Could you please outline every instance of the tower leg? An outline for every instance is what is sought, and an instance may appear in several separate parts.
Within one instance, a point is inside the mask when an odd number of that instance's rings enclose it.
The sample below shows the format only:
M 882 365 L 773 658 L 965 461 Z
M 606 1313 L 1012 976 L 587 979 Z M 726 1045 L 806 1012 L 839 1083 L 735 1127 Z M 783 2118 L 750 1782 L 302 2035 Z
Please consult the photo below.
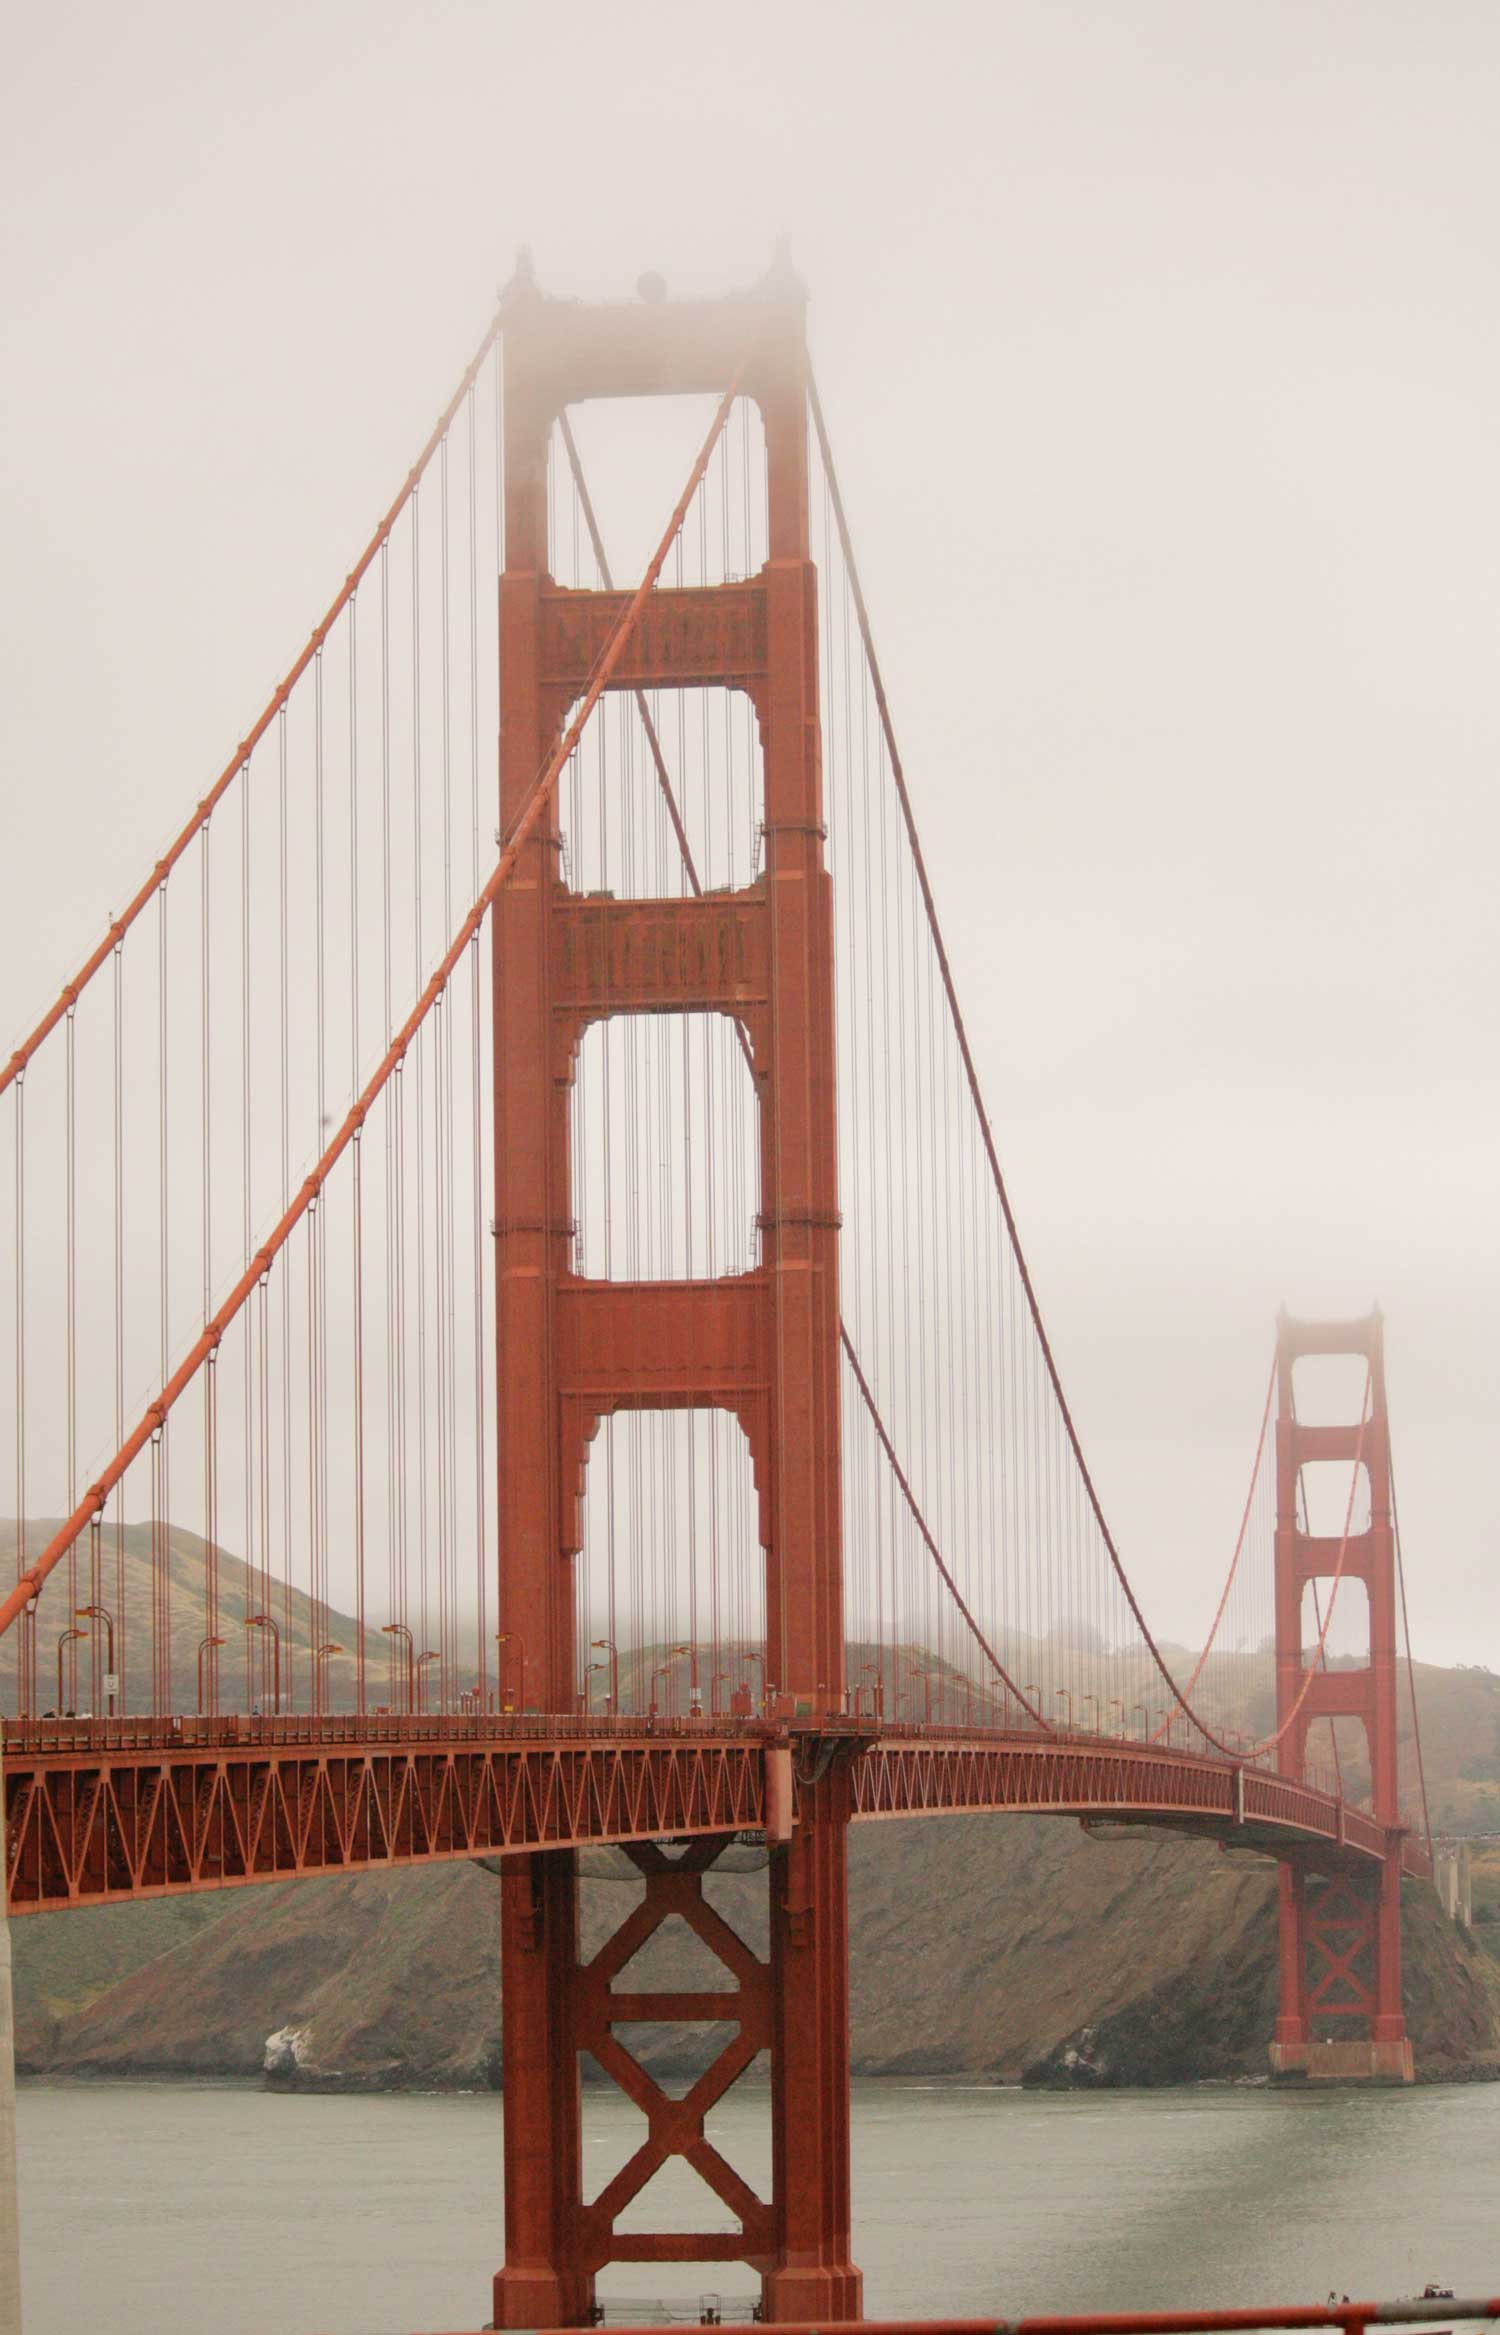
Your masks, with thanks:
M 1375 1928 L 1375 2011 L 1370 2023 L 1370 2075 L 1388 2081 L 1413 2082 L 1414 2076 L 1413 2052 L 1404 2021 L 1401 1975 L 1401 1871 L 1399 1851 L 1388 1856 L 1380 1872 Z
M 503 2022 L 505 2266 L 494 2279 L 494 2324 L 498 2328 L 587 2325 L 591 2317 L 594 2278 L 581 2268 L 577 2229 L 582 2177 L 580 2072 L 573 2032 L 573 1978 L 577 1956 L 577 1885 L 574 1853 L 555 1851 L 506 1860 L 501 1883 Z
M 1304 2074 L 1311 2080 L 1412 2082 L 1413 2056 L 1402 2013 L 1400 1949 L 1400 1867 L 1398 1850 L 1372 1873 L 1313 1879 L 1282 1866 L 1281 2009 L 1270 2054 L 1274 2073 Z M 1345 2028 L 1343 2034 L 1318 2033 L 1331 2025 Z
M 705 1897 L 703 1884 L 725 1844 L 709 1837 L 673 1853 L 643 1842 L 627 1852 L 645 1882 L 643 1895 L 587 1964 L 579 1960 L 574 1859 L 558 1852 L 508 1862 L 503 1881 L 506 2264 L 494 2281 L 494 2324 L 499 2328 L 589 2324 L 598 2269 L 616 2260 L 708 2267 L 739 2259 L 760 2270 L 767 2319 L 847 2319 L 861 2316 L 862 2281 L 850 2258 L 849 2076 L 846 1877 L 847 1797 L 840 1780 L 826 1780 L 804 1792 L 804 1813 L 790 1846 L 773 1854 L 770 1871 L 770 1959 L 764 1963 Z M 773 2196 L 763 2201 L 707 2137 L 704 2120 L 763 2051 L 771 2058 Z M 579 2056 L 584 2050 L 643 2114 L 647 2130 L 638 2148 L 591 2202 L 583 2202 Z M 732 2226 L 726 2230 L 621 2229 L 621 2217 L 669 2158 L 683 2159 L 719 2198 Z M 664 2090 L 616 2030 L 708 2020 L 732 2030 L 714 2058 L 682 2095 Z M 685 1992 L 642 1991 L 631 1965 L 664 1921 L 680 1918 L 723 1966 L 722 1985 Z
M 1279 2006 L 1270 2056 L 1273 2074 L 1289 2074 L 1305 2071 L 1307 2064 L 1308 2031 L 1299 1875 L 1285 1860 L 1278 1865 L 1278 1938 Z
M 848 1788 L 841 1774 L 832 1774 L 802 1792 L 798 1828 L 774 1875 L 772 1901 L 773 2072 L 773 2201 L 777 2252 L 763 2279 L 763 2310 L 767 2320 L 846 2320 L 862 2316 L 862 2276 L 851 2260 L 849 2003 L 847 1879 Z

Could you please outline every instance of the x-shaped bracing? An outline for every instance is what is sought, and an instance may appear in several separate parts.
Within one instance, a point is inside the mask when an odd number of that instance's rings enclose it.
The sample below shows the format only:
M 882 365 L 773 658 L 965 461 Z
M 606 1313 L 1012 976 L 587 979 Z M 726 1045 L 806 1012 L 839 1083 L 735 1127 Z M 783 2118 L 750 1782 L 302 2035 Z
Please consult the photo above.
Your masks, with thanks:
M 649 1843 L 624 1850 L 645 1880 L 645 1896 L 577 1978 L 575 2039 L 647 2118 L 648 2135 L 593 2202 L 581 2209 L 583 2250 L 589 2270 L 621 2259 L 740 2259 L 759 2266 L 772 2251 L 772 2210 L 705 2137 L 704 2118 L 761 2052 L 772 2047 L 770 1970 L 703 1896 L 703 1879 L 727 1844 L 703 1838 L 674 1858 Z M 681 2156 L 738 2221 L 735 2233 L 617 2232 L 617 2218 L 666 2162 Z M 668 2022 L 729 2022 L 735 2031 L 682 2098 L 672 2098 L 613 2033 L 617 2025 Z M 662 1924 L 675 1913 L 738 1983 L 714 1990 L 617 1992 L 613 1982 Z
M 1317 1969 L 1308 1994 L 1309 2011 L 1327 2016 L 1368 2016 L 1375 2010 L 1375 1998 L 1367 1977 L 1355 1967 L 1358 1957 L 1373 1944 L 1375 1917 L 1373 1901 L 1356 1884 L 1345 1878 L 1334 1878 L 1319 1888 L 1308 1904 L 1307 1943 Z

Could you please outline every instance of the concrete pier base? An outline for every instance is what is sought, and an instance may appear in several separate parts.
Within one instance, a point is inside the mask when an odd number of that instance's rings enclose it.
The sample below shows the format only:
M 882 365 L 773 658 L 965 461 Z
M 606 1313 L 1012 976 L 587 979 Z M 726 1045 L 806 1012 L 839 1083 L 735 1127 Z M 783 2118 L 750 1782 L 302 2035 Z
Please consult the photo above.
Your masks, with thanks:
M 1300 2078 L 1310 2082 L 1365 2082 L 1407 2084 L 1414 2082 L 1413 2048 L 1409 2038 L 1383 2040 L 1272 2042 L 1269 2059 L 1274 2077 Z

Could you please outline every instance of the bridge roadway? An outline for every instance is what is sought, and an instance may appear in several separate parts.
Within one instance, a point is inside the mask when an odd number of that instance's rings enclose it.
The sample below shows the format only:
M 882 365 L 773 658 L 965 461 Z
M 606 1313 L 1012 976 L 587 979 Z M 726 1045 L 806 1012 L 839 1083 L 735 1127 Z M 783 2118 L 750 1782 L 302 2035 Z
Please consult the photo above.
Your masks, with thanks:
M 6 1720 L 3 1733 L 10 1914 L 454 1858 L 742 1832 L 784 1838 L 796 1818 L 797 1781 L 842 1765 L 855 1820 L 1001 1810 L 1173 1828 L 1270 1854 L 1299 1856 L 1317 1870 L 1366 1868 L 1398 1845 L 1407 1872 L 1427 1870 L 1419 1844 L 1316 1788 L 1253 1765 L 1085 1733 L 998 1732 L 889 1722 L 558 1718 L 531 1713 L 505 1716 Z

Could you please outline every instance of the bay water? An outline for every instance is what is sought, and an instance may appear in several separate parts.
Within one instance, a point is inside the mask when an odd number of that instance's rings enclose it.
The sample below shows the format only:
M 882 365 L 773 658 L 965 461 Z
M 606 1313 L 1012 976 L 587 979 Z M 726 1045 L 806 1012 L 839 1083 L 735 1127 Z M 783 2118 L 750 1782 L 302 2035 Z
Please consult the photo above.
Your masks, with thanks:
M 1061 2095 L 895 2081 L 856 2085 L 854 2132 L 855 2236 L 870 2315 L 991 2315 L 1321 2302 L 1331 2289 L 1358 2297 L 1411 2295 L 1435 2279 L 1463 2294 L 1500 2292 L 1500 2085 L 1309 2093 L 1233 2087 Z M 18 2105 L 26 2335 L 67 2335 L 95 2325 L 125 2335 L 212 2328 L 215 2335 L 399 2335 L 483 2327 L 502 2246 L 500 2101 L 495 2096 L 287 2096 L 243 2084 L 25 2084 Z M 599 2280 L 612 2318 L 661 2300 L 687 2311 L 711 2288 L 736 2312 L 754 2292 L 750 2274 L 734 2265 L 701 2271 L 622 2265 Z M 738 2088 L 709 2120 L 709 2136 L 764 2194 L 769 2172 L 765 2093 Z M 631 2226 L 725 2228 L 727 2216 L 687 2167 L 669 2165 L 630 2213 Z M 593 2195 L 645 2133 L 639 2113 L 617 2093 L 587 2097 L 586 2181 Z

